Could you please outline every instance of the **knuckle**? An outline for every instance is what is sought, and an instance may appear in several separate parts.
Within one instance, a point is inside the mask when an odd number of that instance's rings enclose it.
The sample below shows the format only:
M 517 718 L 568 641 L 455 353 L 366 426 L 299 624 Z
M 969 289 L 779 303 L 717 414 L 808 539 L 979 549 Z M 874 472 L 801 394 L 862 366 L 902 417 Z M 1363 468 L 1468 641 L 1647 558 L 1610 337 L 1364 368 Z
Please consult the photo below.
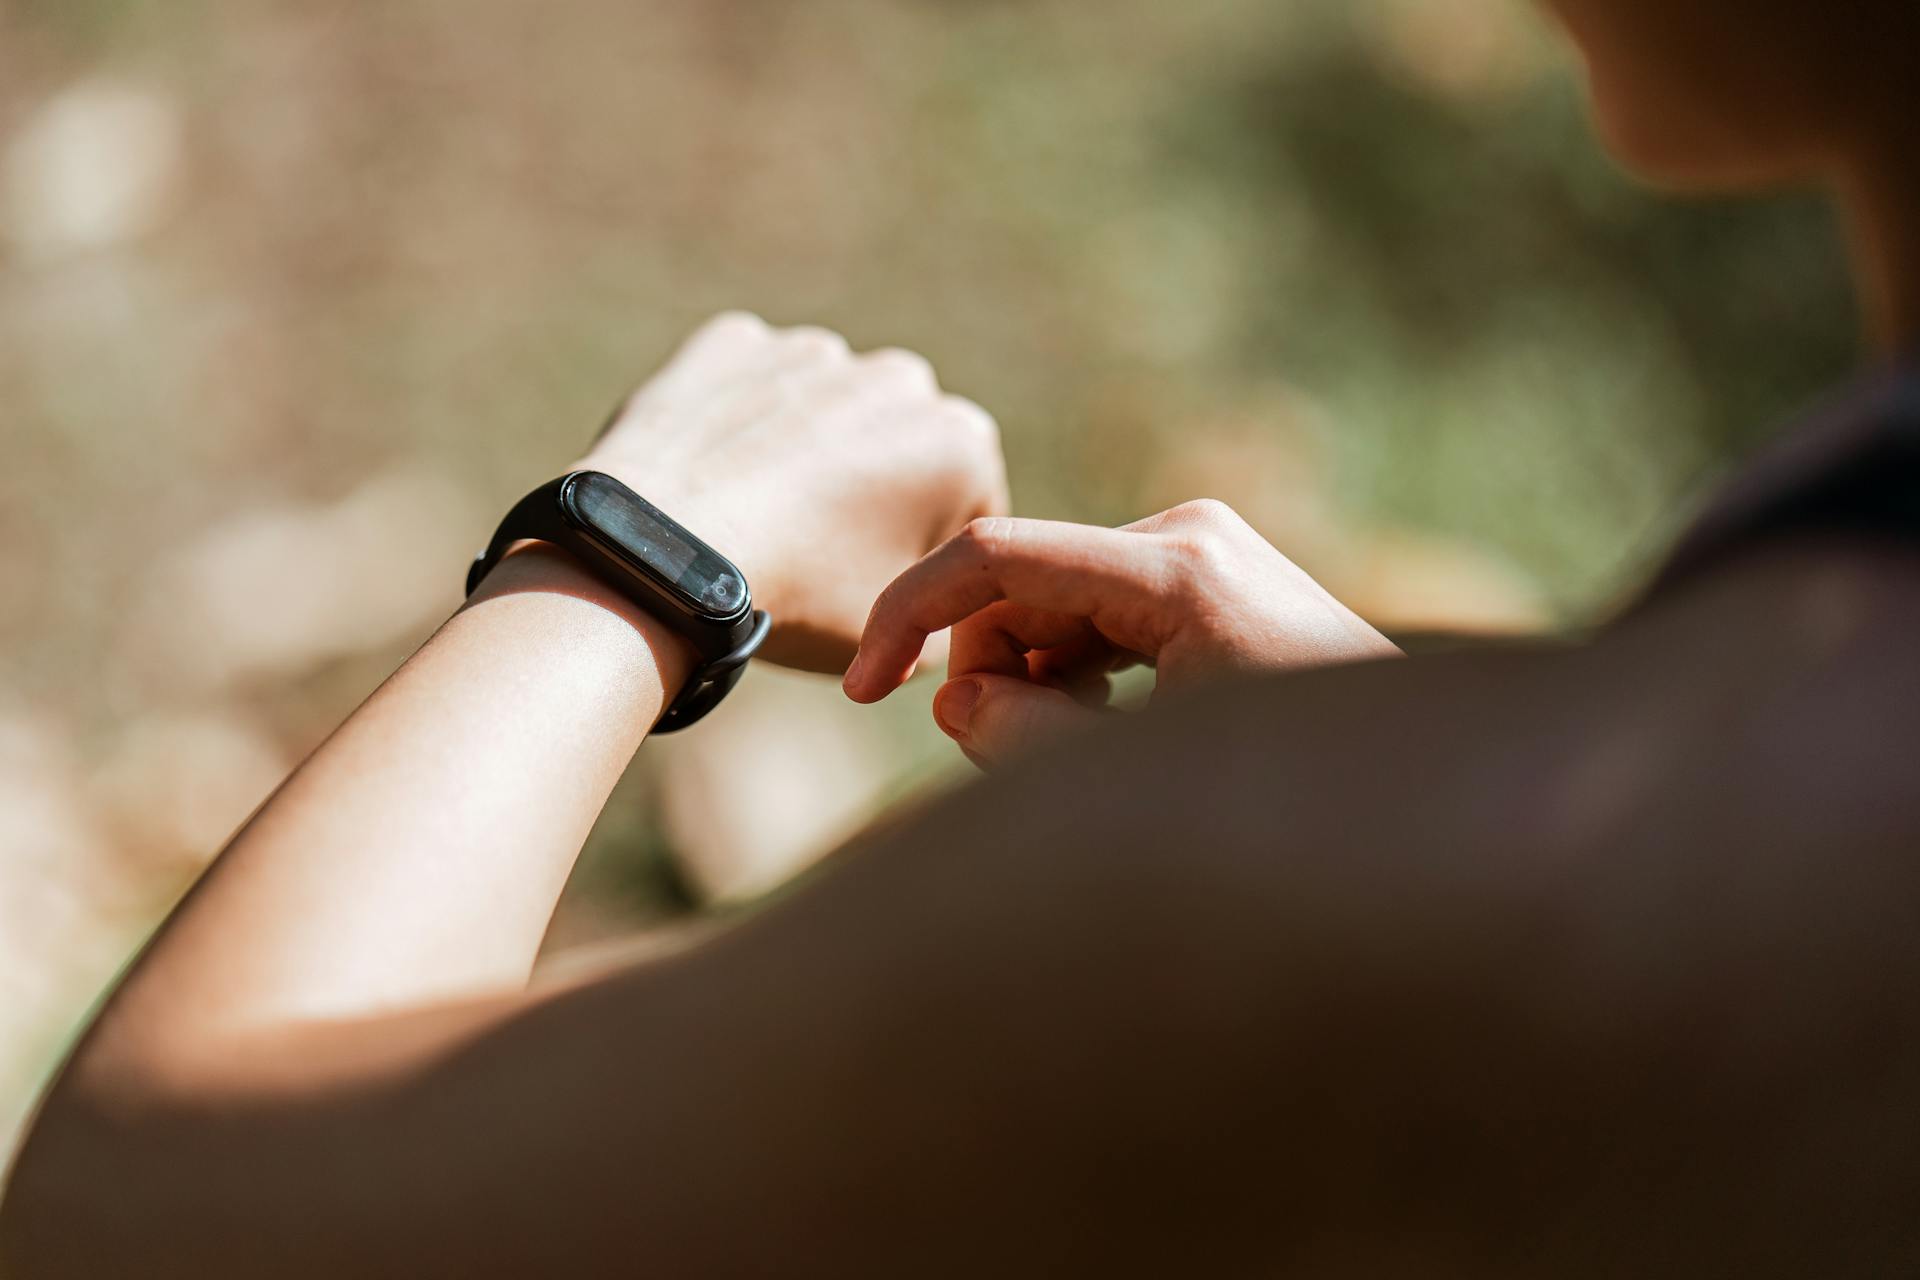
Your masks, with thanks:
M 945 473 L 972 488 L 984 488 L 996 492 L 1006 487 L 1006 467 L 999 428 L 990 414 L 972 401 L 957 396 L 943 396 L 930 419 L 934 434 L 926 442 L 930 456 L 938 457 Z
M 937 376 L 931 363 L 924 356 L 903 348 L 891 347 L 874 351 L 861 358 L 864 365 L 876 375 L 896 381 L 903 385 L 918 388 L 932 388 L 937 386 Z
M 763 337 L 772 331 L 766 321 L 756 314 L 742 310 L 728 310 L 715 315 L 700 328 L 698 336 L 705 338 L 730 339 L 745 339 Z
M 869 630 L 890 624 L 897 612 L 904 594 L 898 578 L 881 589 L 869 611 L 867 626 Z
M 971 519 L 962 528 L 955 541 L 961 548 L 990 558 L 1010 546 L 1014 536 L 1015 522 L 1011 517 L 983 516 Z
M 1232 575 L 1233 545 L 1229 538 L 1215 529 L 1201 527 L 1184 532 L 1178 539 L 1178 545 L 1188 580 L 1212 582 Z
M 1169 513 L 1181 523 L 1207 528 L 1227 529 L 1239 526 L 1243 522 L 1233 508 L 1221 500 L 1210 498 L 1200 498 L 1181 504 Z
M 848 357 L 850 350 L 847 340 L 837 332 L 818 326 L 801 326 L 786 330 L 782 336 L 783 342 L 803 359 L 826 362 Z
M 941 405 L 942 411 L 966 435 L 986 444 L 997 447 L 1000 439 L 1000 429 L 997 422 L 989 412 L 972 400 L 956 395 L 942 396 Z

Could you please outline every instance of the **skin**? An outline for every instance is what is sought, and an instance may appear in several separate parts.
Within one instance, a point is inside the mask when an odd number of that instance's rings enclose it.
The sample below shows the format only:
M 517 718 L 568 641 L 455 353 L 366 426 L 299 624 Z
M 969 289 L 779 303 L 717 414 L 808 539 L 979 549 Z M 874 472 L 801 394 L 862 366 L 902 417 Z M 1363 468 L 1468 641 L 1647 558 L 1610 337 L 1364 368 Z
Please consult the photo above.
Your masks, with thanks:
M 1852 0 L 1843 12 L 1802 0 L 1684 0 L 1547 0 L 1585 56 L 1596 125 L 1616 157 L 1648 180 L 1681 191 L 1725 192 L 1815 184 L 1834 192 L 1853 236 L 1869 336 L 1884 349 L 1910 349 L 1920 333 L 1920 257 L 1911 228 L 1920 217 L 1920 178 L 1911 159 L 1920 133 L 1907 101 L 1920 64 L 1920 12 L 1904 0 Z
M 877 600 L 844 687 L 855 701 L 874 702 L 906 682 L 930 636 L 952 629 L 949 680 L 933 700 L 936 719 L 977 764 L 1029 749 L 1051 734 L 1081 725 L 1107 700 L 1109 674 L 1142 662 L 1156 667 L 1156 695 L 1176 696 L 1213 681 L 1399 656 L 1395 647 L 1292 564 L 1223 503 L 1202 499 L 1115 530 L 1004 517 L 979 519 L 894 581 Z
M 779 336 L 737 318 L 697 343 L 594 453 L 742 562 L 767 608 L 806 620 L 813 654 L 847 650 L 866 621 L 848 692 L 871 700 L 899 683 L 927 633 L 953 622 L 955 684 L 977 686 L 957 736 L 992 775 L 870 832 L 809 887 L 670 956 L 532 990 L 524 976 L 571 853 L 689 659 L 649 621 L 549 552 L 521 552 L 267 803 L 130 973 L 47 1099 L 0 1211 L 0 1261 L 9 1276 L 700 1274 L 1305 1274 L 1325 1276 L 1902 1275 L 1920 1253 L 1920 1118 L 1920 802 L 1909 773 L 1920 738 L 1920 556 L 1900 545 L 1810 536 L 1753 547 L 1585 644 L 1405 661 L 1217 507 L 1182 508 L 1118 532 L 1001 520 L 998 458 L 976 412 L 904 380 L 881 392 L 828 340 Z M 1674 133 L 1625 156 L 1679 180 L 1826 180 L 1880 247 L 1864 257 L 1871 322 L 1889 345 L 1912 344 L 1914 224 L 1887 193 L 1909 186 L 1902 121 L 1858 105 L 1896 96 L 1831 77 L 1847 18 L 1813 5 L 1600 0 L 1560 6 L 1589 53 L 1608 135 L 1670 115 Z M 1165 696 L 1133 718 L 1088 713 L 1103 670 L 1140 657 L 1159 662 Z M 845 499 L 784 507 L 789 529 L 751 515 L 784 484 Z M 848 555 L 849 581 L 809 594 L 823 549 Z M 696 487 L 713 455 L 739 460 L 731 492 Z M 1231 596 L 1258 622 L 1237 627 L 1192 605 Z M 1893 75 L 1895 54 L 1877 44 L 1855 79 Z M 1903 5 L 1859 9 L 1907 35 Z M 1719 53 L 1682 39 L 1714 22 Z

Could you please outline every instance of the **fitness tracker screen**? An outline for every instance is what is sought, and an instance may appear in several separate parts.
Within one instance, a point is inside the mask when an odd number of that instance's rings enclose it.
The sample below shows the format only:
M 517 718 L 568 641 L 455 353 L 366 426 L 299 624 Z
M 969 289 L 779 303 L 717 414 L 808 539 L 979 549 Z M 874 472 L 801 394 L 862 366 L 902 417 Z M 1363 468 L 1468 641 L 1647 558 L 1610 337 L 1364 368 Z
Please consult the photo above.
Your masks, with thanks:
M 748 603 L 745 581 L 729 561 L 618 481 L 597 472 L 578 473 L 568 484 L 563 499 L 578 523 L 611 551 L 669 590 L 688 610 L 702 616 L 724 620 L 737 616 Z

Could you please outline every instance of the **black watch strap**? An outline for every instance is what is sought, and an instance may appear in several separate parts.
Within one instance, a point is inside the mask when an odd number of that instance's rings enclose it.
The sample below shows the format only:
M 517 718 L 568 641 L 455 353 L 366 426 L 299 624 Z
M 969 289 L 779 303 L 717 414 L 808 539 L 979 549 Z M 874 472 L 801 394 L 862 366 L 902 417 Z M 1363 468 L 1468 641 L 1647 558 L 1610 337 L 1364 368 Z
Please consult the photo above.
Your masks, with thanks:
M 683 620 L 665 615 L 636 583 L 561 514 L 561 497 L 570 476 L 564 476 L 529 493 L 506 514 L 486 548 L 474 560 L 467 573 L 466 590 L 469 596 L 517 542 L 540 541 L 560 548 L 602 580 L 690 641 L 702 660 L 652 729 L 653 734 L 674 732 L 691 726 L 717 706 L 740 680 L 747 665 L 771 632 L 771 617 L 764 611 L 752 611 L 724 628 L 709 627 L 693 633 Z
M 704 665 L 696 670 L 653 728 L 653 734 L 669 733 L 688 727 L 703 717 L 723 700 L 742 676 L 748 663 L 767 638 L 771 628 L 771 616 L 763 611 L 756 611 L 750 615 L 751 626 L 742 642 L 729 653 Z
M 562 477 L 531 492 L 517 502 L 501 521 L 486 548 L 476 556 L 467 573 L 465 592 L 470 597 L 487 574 L 503 560 L 507 551 L 520 541 L 535 540 L 570 549 L 572 533 L 558 512 L 559 495 L 566 480 Z

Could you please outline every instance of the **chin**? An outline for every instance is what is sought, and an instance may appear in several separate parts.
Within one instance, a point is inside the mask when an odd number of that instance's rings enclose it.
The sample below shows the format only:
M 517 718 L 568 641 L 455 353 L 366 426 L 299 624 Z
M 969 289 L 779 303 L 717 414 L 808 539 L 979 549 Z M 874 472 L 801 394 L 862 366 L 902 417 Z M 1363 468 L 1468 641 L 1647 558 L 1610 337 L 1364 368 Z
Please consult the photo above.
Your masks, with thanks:
M 1616 162 L 1641 181 L 1667 191 L 1701 194 L 1764 191 L 1795 185 L 1810 176 L 1793 149 L 1741 126 L 1678 117 L 1677 113 L 1659 115 L 1620 109 L 1596 98 L 1595 123 L 1603 143 Z

